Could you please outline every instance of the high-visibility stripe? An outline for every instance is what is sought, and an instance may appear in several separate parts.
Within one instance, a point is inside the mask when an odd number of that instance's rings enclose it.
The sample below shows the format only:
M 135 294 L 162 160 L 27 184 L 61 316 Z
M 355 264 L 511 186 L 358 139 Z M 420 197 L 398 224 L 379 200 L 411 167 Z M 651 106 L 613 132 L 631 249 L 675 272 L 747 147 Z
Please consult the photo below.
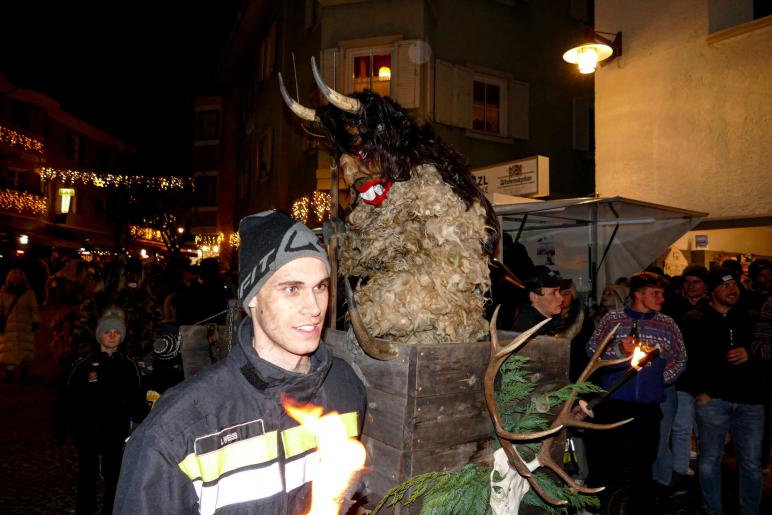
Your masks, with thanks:
M 200 514 L 205 515 L 214 514 L 216 510 L 228 505 L 267 498 L 272 496 L 282 491 L 281 475 L 278 462 L 274 463 L 266 467 L 241 471 L 221 478 L 215 485 L 204 486 L 200 480 L 194 481 L 194 486 L 199 496 Z
M 244 467 L 265 463 L 278 458 L 278 436 L 276 430 L 268 433 L 232 443 L 215 451 L 199 455 L 191 452 L 179 465 L 180 469 L 192 480 L 201 479 L 207 483 L 215 480 L 225 473 Z
M 303 426 L 298 426 L 284 430 L 281 434 L 285 457 L 290 458 L 317 447 L 317 441 L 316 436 Z M 339 415 L 344 426 L 346 433 L 350 437 L 354 437 L 358 436 L 358 412 L 349 412 Z
M 302 485 L 315 479 L 319 462 L 319 452 L 314 452 L 285 463 L 285 490 L 289 492 Z

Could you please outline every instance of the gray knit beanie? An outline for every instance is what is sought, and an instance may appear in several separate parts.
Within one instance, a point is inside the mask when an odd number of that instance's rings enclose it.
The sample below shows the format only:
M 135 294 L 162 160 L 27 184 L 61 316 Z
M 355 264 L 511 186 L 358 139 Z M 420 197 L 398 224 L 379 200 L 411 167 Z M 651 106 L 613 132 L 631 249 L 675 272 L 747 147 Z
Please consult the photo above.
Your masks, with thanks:
M 126 335 L 126 328 L 123 311 L 119 308 L 109 308 L 99 320 L 95 334 L 96 339 L 99 343 L 102 335 L 108 331 L 115 330 L 119 332 L 121 337 L 121 344 L 124 340 Z
M 285 214 L 275 211 L 266 211 L 244 217 L 239 224 L 240 247 L 239 252 L 240 271 L 238 295 L 245 311 L 249 313 L 249 303 L 274 272 L 287 263 L 300 257 L 313 257 L 323 261 L 330 273 L 331 267 L 324 249 L 319 243 L 316 235 L 302 223 L 294 220 Z

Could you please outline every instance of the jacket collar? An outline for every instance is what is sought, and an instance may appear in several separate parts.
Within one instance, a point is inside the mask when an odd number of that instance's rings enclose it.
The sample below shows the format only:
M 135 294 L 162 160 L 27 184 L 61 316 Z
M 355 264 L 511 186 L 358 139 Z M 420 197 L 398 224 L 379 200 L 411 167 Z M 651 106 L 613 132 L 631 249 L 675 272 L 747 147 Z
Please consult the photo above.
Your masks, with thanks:
M 320 342 L 318 349 L 311 355 L 311 369 L 307 374 L 295 373 L 281 368 L 261 358 L 252 346 L 253 329 L 251 317 L 247 316 L 242 321 L 239 327 L 238 345 L 232 349 L 231 353 L 237 361 L 241 373 L 248 382 L 257 389 L 273 396 L 285 394 L 297 401 L 308 402 L 318 391 L 326 378 L 332 364 L 332 357 L 324 342 Z

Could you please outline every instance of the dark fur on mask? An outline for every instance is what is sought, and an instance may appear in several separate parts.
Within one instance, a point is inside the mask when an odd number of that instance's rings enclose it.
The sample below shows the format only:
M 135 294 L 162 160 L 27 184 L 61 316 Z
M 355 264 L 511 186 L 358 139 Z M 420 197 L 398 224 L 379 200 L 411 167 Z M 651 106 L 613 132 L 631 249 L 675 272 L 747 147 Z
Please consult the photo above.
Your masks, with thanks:
M 337 160 L 344 154 L 359 156 L 363 160 L 379 163 L 381 178 L 393 181 L 405 181 L 411 178 L 411 170 L 420 165 L 429 164 L 434 165 L 455 194 L 462 199 L 468 209 L 477 200 L 486 211 L 487 238 L 481 244 L 486 254 L 493 255 L 499 236 L 499 227 L 497 218 L 490 203 L 478 187 L 475 178 L 464 164 L 462 155 L 441 140 L 430 124 L 418 125 L 399 104 L 391 99 L 366 90 L 349 96 L 358 99 L 363 107 L 357 115 L 346 112 L 330 104 L 316 110 L 321 126 L 328 136 L 333 155 Z

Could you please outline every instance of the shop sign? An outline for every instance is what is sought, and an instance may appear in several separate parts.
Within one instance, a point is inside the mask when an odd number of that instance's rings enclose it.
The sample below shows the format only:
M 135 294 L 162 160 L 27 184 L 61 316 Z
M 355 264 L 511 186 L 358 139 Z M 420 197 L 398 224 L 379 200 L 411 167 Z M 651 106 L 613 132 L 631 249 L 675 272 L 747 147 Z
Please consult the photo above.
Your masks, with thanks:
M 549 195 L 549 158 L 544 156 L 535 156 L 527 158 L 493 165 L 472 170 L 479 186 L 485 194 L 498 193 L 516 196 L 531 197 L 543 197 Z

